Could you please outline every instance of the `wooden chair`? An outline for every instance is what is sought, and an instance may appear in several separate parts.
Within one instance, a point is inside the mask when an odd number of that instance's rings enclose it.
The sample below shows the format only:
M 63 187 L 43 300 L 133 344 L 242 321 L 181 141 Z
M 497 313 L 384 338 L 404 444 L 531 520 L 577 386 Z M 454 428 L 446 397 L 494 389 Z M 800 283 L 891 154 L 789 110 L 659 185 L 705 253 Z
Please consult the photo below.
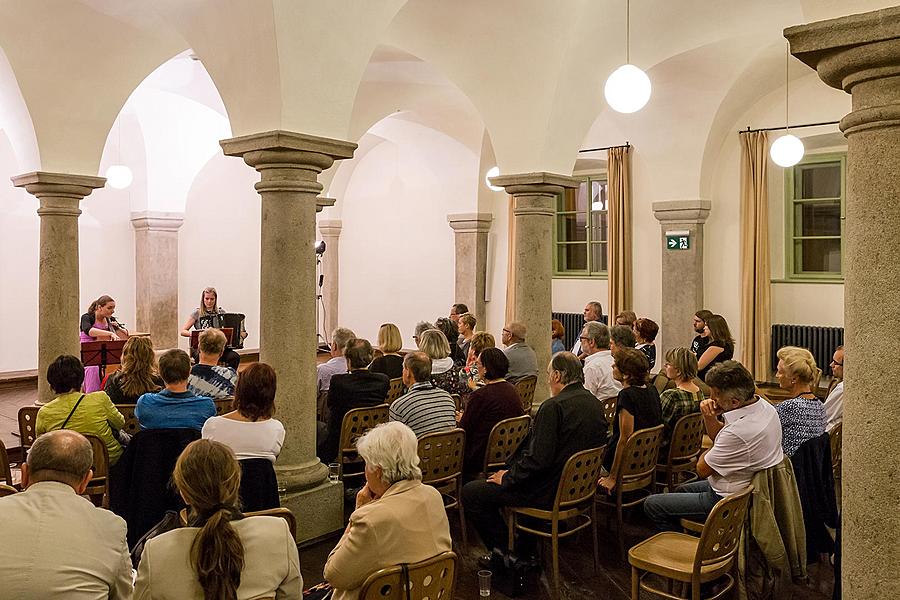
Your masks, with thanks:
M 83 436 L 86 437 L 91 444 L 93 452 L 93 476 L 88 485 L 84 493 L 90 497 L 95 506 L 106 509 L 109 505 L 109 463 L 108 450 L 103 440 L 96 436 L 87 433 Z
M 424 435 L 418 440 L 418 453 L 422 475 L 422 483 L 435 487 L 441 494 L 444 501 L 445 510 L 456 509 L 459 515 L 463 550 L 467 549 L 467 535 L 464 511 L 461 495 L 463 484 L 463 476 L 462 472 L 465 453 L 465 430 L 457 428 L 452 430 Z
M 19 490 L 12 486 L 4 484 L 0 484 L 0 498 L 14 494 L 19 492 Z
M 655 427 L 636 431 L 630 436 L 622 450 L 623 454 L 613 493 L 615 499 L 611 501 L 605 490 L 596 489 L 595 503 L 610 508 L 615 508 L 620 551 L 623 561 L 626 556 L 624 542 L 624 530 L 623 509 L 641 504 L 653 491 L 655 480 L 655 474 L 660 443 L 662 436 L 663 424 Z M 636 494 L 626 499 L 624 495 L 632 491 Z
M 356 440 L 363 435 L 370 429 L 380 424 L 388 421 L 388 404 L 383 404 L 372 407 L 367 407 L 349 410 L 343 417 L 341 429 L 338 455 L 339 475 L 342 482 L 347 478 L 364 478 L 363 470 L 349 473 L 345 472 L 346 467 L 352 465 L 362 466 L 363 462 L 359 457 L 355 447 Z
M 20 439 L 20 443 L 23 450 L 23 461 L 24 459 L 24 451 L 32 445 L 36 437 L 36 420 L 39 407 L 35 406 L 24 406 L 19 409 L 18 414 L 18 420 Z
M 216 415 L 220 416 L 229 412 L 233 410 L 234 396 L 230 396 L 214 400 L 216 411 Z
M 531 425 L 531 417 L 527 415 L 501 420 L 491 430 L 487 443 L 484 461 L 483 471 L 485 475 L 501 468 L 517 449 L 529 432 Z
M 521 400 L 525 414 L 530 414 L 532 408 L 535 389 L 537 381 L 537 376 L 528 376 L 522 378 L 515 382 L 515 386 Z
M 617 396 L 612 396 L 602 400 L 603 415 L 609 427 L 610 433 L 612 432 L 612 427 L 617 406 Z
M 116 404 L 116 409 L 125 417 L 125 424 L 122 430 L 132 436 L 134 436 L 140 429 L 137 417 L 135 415 L 135 404 Z
M 423 600 L 427 598 L 434 600 L 451 600 L 454 596 L 457 565 L 457 555 L 451 551 L 447 551 L 426 560 L 408 565 L 399 565 L 381 569 L 370 575 L 360 588 L 359 600 Z M 404 592 L 404 578 L 409 588 Z
M 842 423 L 837 423 L 829 433 L 832 467 L 834 474 L 835 481 L 840 480 L 841 478 L 842 464 Z
M 14 488 L 14 482 L 12 476 L 11 464 L 9 458 L 6 448 L 1 439 L 0 442 L 0 476 L 5 484 Z
M 727 586 L 711 598 L 719 598 L 733 587 L 735 581 L 730 573 L 736 560 L 741 533 L 746 519 L 752 486 L 747 490 L 720 500 L 713 508 L 703 527 L 700 537 L 674 532 L 660 533 L 630 548 L 628 558 L 632 568 L 631 599 L 638 600 L 641 589 L 668 598 L 680 597 L 671 595 L 673 581 L 690 584 L 692 600 L 701 600 L 700 585 L 724 576 L 728 578 Z M 669 580 L 668 592 L 653 587 L 643 581 L 650 572 Z
M 672 431 L 666 462 L 657 464 L 656 468 L 657 476 L 657 486 L 670 492 L 678 485 L 699 479 L 695 472 L 701 449 L 702 439 L 704 431 L 703 421 L 701 413 L 697 412 L 680 417 L 676 423 Z M 682 480 L 681 474 L 688 473 L 688 477 Z
M 260 516 L 270 516 L 283 518 L 287 523 L 292 537 L 296 540 L 296 519 L 293 513 L 287 508 L 281 507 L 257 511 L 243 512 L 243 517 Z M 188 522 L 188 508 L 182 508 L 179 512 L 179 518 L 182 526 L 187 526 Z
M 581 451 L 570 457 L 564 466 L 553 505 L 552 510 L 524 507 L 509 507 L 507 513 L 509 536 L 509 551 L 514 552 L 515 534 L 517 530 L 551 539 L 552 570 L 555 598 L 559 598 L 559 539 L 569 536 L 591 525 L 592 529 L 594 568 L 596 572 L 598 561 L 598 552 L 596 522 L 596 506 L 592 499 L 595 494 L 603 457 L 604 447 Z M 547 521 L 550 530 L 536 528 L 532 520 Z M 523 524 L 518 521 L 519 515 L 533 519 Z M 572 525 L 561 529 L 559 524 L 574 521 Z
M 390 380 L 385 403 L 389 405 L 403 394 L 404 388 L 402 378 L 394 378 Z

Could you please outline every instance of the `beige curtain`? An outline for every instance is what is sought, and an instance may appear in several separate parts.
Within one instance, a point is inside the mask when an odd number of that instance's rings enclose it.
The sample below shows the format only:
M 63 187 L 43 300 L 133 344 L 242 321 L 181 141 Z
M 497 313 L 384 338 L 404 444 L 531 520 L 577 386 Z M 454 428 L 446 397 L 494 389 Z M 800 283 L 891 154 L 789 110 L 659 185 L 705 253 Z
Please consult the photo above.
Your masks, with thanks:
M 632 265 L 632 216 L 630 146 L 612 148 L 608 150 L 608 201 L 609 205 L 608 268 L 609 301 L 608 312 L 611 324 L 617 312 L 632 309 L 633 302 Z
M 742 362 L 757 380 L 764 381 L 770 377 L 770 281 L 768 225 L 767 168 L 768 141 L 766 132 L 745 132 L 740 134 L 741 142 L 741 170 L 740 189 L 741 211 L 741 305 L 740 342 L 742 349 Z
M 510 195 L 508 198 L 508 261 L 507 280 L 506 303 L 506 318 L 505 323 L 509 323 L 516 320 L 515 309 L 516 311 L 516 236 L 514 208 L 514 198 Z

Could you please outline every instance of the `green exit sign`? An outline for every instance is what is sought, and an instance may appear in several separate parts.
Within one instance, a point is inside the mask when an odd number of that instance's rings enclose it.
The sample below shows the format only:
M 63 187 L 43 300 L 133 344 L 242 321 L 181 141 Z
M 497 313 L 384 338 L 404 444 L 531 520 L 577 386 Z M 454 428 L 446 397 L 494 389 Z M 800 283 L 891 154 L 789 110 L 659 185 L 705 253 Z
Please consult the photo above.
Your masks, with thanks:
M 688 250 L 690 247 L 690 236 L 688 231 L 679 231 L 677 232 L 666 232 L 666 250 Z

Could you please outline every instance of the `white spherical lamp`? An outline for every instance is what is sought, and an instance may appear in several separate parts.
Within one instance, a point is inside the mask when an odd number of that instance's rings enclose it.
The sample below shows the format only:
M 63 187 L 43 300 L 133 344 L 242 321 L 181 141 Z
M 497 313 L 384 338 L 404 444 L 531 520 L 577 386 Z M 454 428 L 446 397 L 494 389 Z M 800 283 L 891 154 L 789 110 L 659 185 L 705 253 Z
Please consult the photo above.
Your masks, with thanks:
M 796 165 L 802 158 L 805 151 L 802 141 L 792 134 L 787 134 L 780 137 L 774 141 L 770 149 L 770 155 L 773 161 L 778 165 L 782 167 L 790 167 Z
M 111 165 L 106 172 L 106 179 L 110 187 L 117 189 L 124 189 L 130 186 L 133 180 L 133 174 L 130 168 L 124 165 Z
M 644 71 L 631 64 L 625 64 L 614 71 L 607 80 L 604 89 L 604 95 L 609 105 L 615 110 L 622 113 L 632 113 L 638 111 L 646 105 L 651 95 L 651 81 Z
M 485 182 L 488 187 L 493 191 L 498 192 L 504 191 L 505 188 L 498 186 L 493 185 L 490 180 L 494 177 L 500 175 L 499 167 L 495 166 L 488 170 L 485 176 Z

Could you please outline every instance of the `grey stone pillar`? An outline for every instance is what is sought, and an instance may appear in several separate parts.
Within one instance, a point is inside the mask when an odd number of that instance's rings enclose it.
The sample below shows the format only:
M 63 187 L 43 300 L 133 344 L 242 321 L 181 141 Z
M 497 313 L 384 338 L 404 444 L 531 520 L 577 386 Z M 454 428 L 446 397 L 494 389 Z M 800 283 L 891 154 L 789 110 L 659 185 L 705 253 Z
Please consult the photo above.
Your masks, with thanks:
M 81 213 L 79 202 L 95 189 L 104 187 L 106 180 L 100 177 L 44 172 L 32 172 L 11 178 L 15 187 L 22 187 L 39 200 L 38 214 L 40 219 L 39 282 L 38 365 L 38 397 L 40 402 L 47 402 L 55 396 L 46 380 L 46 369 L 58 355 L 67 354 L 80 357 L 79 326 L 81 311 L 79 304 L 79 268 L 78 217 Z M 11 336 L 8 343 L 15 343 L 15 336 Z
M 327 468 L 316 456 L 316 346 L 315 299 L 316 277 L 313 245 L 315 238 L 317 196 L 323 189 L 317 177 L 336 160 L 352 157 L 357 144 L 285 131 L 271 131 L 220 141 L 226 156 L 239 156 L 260 173 L 261 179 L 255 186 L 261 197 L 260 360 L 271 365 L 277 373 L 279 416 L 286 428 L 285 444 L 276 464 L 277 474 L 286 491 L 281 502 L 298 517 L 298 541 L 310 540 L 341 528 L 343 521 L 343 486 L 327 481 Z
M 497 176 L 491 180 L 494 185 L 504 187 L 506 192 L 512 196 L 515 225 L 515 255 L 510 258 L 509 268 L 515 269 L 515 318 L 527 326 L 527 342 L 535 351 L 540 369 L 534 398 L 536 405 L 549 397 L 549 390 L 544 371 L 550 360 L 552 307 L 551 286 L 553 241 L 552 234 L 557 198 L 565 188 L 577 188 L 580 182 L 573 177 L 544 172 Z
M 178 231 L 184 220 L 184 213 L 174 213 L 145 211 L 132 213 L 131 222 L 135 232 L 135 264 L 136 322 L 132 330 L 150 333 L 154 348 L 159 349 L 177 348 L 179 339 L 178 284 Z
M 455 246 L 455 303 L 465 303 L 483 328 L 485 316 L 485 299 L 488 233 L 494 216 L 490 213 L 465 213 L 447 215 L 449 226 L 454 230 Z
M 900 469 L 898 463 L 900 440 L 896 434 L 900 411 L 896 398 L 896 384 L 886 375 L 900 368 L 896 350 L 900 342 L 900 305 L 895 300 L 900 289 L 900 142 L 900 6 L 786 29 L 793 55 L 815 69 L 824 83 L 852 94 L 852 110 L 839 124 L 848 140 L 848 171 L 845 231 L 845 372 L 846 394 L 843 423 L 842 562 L 843 597 L 850 600 L 900 597 L 900 579 L 895 574 L 900 561 Z
M 712 204 L 707 200 L 672 200 L 652 203 L 654 215 L 661 224 L 661 289 L 665 291 L 661 306 L 660 340 L 657 344 L 660 349 L 660 356 L 664 356 L 668 349 L 680 346 L 689 347 L 695 334 L 691 324 L 691 317 L 697 310 L 704 308 L 703 281 L 703 265 L 704 225 Z M 667 249 L 666 233 L 686 233 L 689 237 L 689 249 Z M 690 285 L 683 284 L 690 281 Z
M 322 302 L 325 311 L 324 318 L 320 317 L 320 322 L 324 322 L 324 334 L 329 340 L 332 331 L 338 326 L 339 320 L 339 262 L 340 236 L 343 222 L 339 219 L 323 219 L 318 222 L 318 228 L 326 247 L 325 253 L 322 257 L 322 272 L 324 276 L 324 280 L 322 293 L 323 297 Z

